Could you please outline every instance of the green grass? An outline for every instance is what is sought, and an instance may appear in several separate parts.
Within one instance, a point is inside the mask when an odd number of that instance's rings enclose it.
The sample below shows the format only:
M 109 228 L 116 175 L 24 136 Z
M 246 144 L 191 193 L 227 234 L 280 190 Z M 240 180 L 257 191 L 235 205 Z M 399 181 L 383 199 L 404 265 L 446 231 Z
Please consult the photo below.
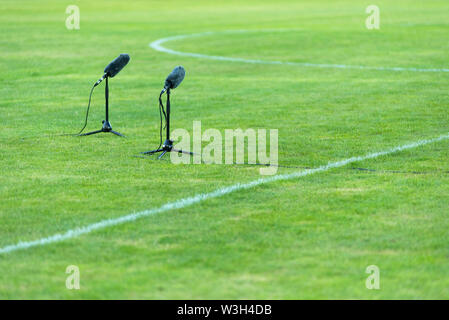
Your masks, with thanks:
M 0 247 L 23 241 L 34 240 L 105 219 L 160 206 L 164 203 L 233 184 L 260 178 L 258 167 L 231 165 L 172 165 L 168 160 L 160 161 L 132 157 L 159 144 L 157 98 L 166 75 L 179 63 L 187 69 L 186 79 L 173 93 L 173 128 L 191 129 L 193 120 L 201 120 L 203 129 L 279 128 L 279 162 L 284 165 L 317 167 L 326 163 L 448 133 L 448 87 L 449 73 L 428 73 L 308 68 L 283 65 L 258 65 L 207 60 L 163 54 L 148 47 L 150 42 L 163 37 L 209 31 L 275 29 L 294 29 L 286 32 L 225 33 L 170 42 L 165 45 L 175 50 L 224 56 L 268 60 L 420 68 L 448 68 L 448 1 L 376 1 L 381 11 L 381 30 L 369 31 L 365 27 L 367 1 L 222 1 L 179 1 L 167 3 L 156 1 L 21 1 L 3 0 L 0 9 L 0 173 Z M 300 298 L 361 299 L 449 299 L 448 259 L 449 153 L 447 140 L 434 144 L 294 180 L 268 184 L 96 232 L 56 244 L 0 255 L 0 298 L 76 298 L 149 298 L 153 299 L 186 298 L 198 299 L 223 298 L 296 299 Z M 132 61 L 111 83 L 111 121 L 115 129 L 130 137 L 126 140 L 107 134 L 82 138 L 58 135 L 77 132 L 82 125 L 90 86 L 99 77 L 104 66 L 121 52 L 129 53 Z M 94 93 L 88 130 L 99 129 L 104 113 L 102 84 Z M 65 28 L 65 7 L 76 3 L 81 9 L 81 30 L 70 31 Z M 81 268 L 81 291 L 65 289 L 66 266 L 73 264 Z M 381 269 L 381 290 L 365 289 L 366 267 L 373 264 Z M 288 173 L 299 169 L 280 168 L 278 173 Z M 352 167 L 370 168 L 378 171 L 356 171 Z

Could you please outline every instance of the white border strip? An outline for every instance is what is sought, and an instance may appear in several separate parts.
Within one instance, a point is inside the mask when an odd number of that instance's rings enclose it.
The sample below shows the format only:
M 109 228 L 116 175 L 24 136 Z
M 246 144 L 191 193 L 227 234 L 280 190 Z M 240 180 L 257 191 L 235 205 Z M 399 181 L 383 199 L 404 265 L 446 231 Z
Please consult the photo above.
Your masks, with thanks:
M 386 71 L 398 71 L 421 72 L 449 72 L 449 69 L 445 68 L 415 68 L 393 67 L 375 67 L 338 64 L 317 64 L 317 63 L 276 61 L 272 61 L 253 59 L 249 59 L 210 55 L 177 51 L 165 47 L 161 44 L 171 41 L 203 36 L 219 34 L 234 33 L 257 32 L 289 31 L 285 29 L 280 29 L 278 30 L 231 30 L 220 32 L 207 32 L 184 35 L 173 36 L 156 40 L 150 43 L 149 46 L 155 50 L 158 51 L 174 55 L 193 57 L 197 58 L 213 60 L 236 62 L 255 64 L 280 65 L 286 65 L 306 67 L 326 68 L 349 69 L 369 70 Z
M 69 230 L 62 234 L 58 234 L 32 241 L 21 242 L 0 248 L 0 254 L 10 253 L 19 250 L 38 246 L 42 246 L 78 237 L 82 235 L 90 233 L 97 230 L 103 229 L 128 222 L 132 222 L 141 218 L 168 211 L 179 209 L 204 201 L 208 199 L 220 197 L 238 190 L 248 189 L 253 188 L 259 185 L 273 182 L 293 179 L 306 176 L 336 168 L 342 167 L 350 163 L 372 159 L 429 144 L 449 139 L 449 133 L 448 133 L 433 139 L 423 140 L 393 148 L 388 150 L 350 158 L 336 162 L 333 162 L 317 168 L 286 174 L 278 175 L 266 178 L 262 178 L 246 183 L 238 183 L 227 187 L 221 188 L 209 193 L 198 194 L 194 196 L 167 203 L 160 207 L 126 215 L 118 218 L 103 220 L 87 226 Z

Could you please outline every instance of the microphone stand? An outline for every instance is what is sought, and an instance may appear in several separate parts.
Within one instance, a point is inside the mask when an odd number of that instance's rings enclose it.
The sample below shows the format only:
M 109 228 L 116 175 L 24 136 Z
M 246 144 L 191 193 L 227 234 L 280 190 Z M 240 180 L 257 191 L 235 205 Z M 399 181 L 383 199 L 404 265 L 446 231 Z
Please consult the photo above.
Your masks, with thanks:
M 123 137 L 126 137 L 120 133 L 113 130 L 109 121 L 109 94 L 108 75 L 106 75 L 105 80 L 106 80 L 105 89 L 105 113 L 106 119 L 102 121 L 102 128 L 99 130 L 88 132 L 89 133 L 80 134 L 80 136 L 86 136 L 95 134 L 103 132 L 110 132 L 116 135 Z
M 187 154 L 192 155 L 195 153 L 191 152 L 177 149 L 173 148 L 173 142 L 170 138 L 170 88 L 168 88 L 166 92 L 167 96 L 166 105 L 166 139 L 161 148 L 149 151 L 143 152 L 142 153 L 142 154 L 146 154 L 148 155 L 156 153 L 163 152 L 158 157 L 158 159 L 160 159 L 168 152 L 175 152 Z

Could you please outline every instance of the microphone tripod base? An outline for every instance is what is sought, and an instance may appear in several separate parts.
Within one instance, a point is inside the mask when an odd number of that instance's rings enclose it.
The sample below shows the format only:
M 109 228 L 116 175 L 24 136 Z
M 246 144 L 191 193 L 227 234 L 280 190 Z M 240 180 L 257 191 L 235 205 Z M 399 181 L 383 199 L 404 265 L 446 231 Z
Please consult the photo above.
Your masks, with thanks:
M 162 147 L 162 148 L 144 152 L 141 152 L 142 154 L 149 155 L 161 152 L 161 155 L 158 156 L 158 159 L 160 159 L 168 152 L 174 152 L 187 154 L 192 155 L 194 155 L 194 153 L 192 152 L 181 150 L 173 148 L 173 141 L 166 139 L 164 143 Z
M 102 123 L 103 124 L 101 129 L 99 130 L 94 131 L 78 135 L 81 136 L 86 136 L 104 132 L 106 133 L 109 132 L 114 134 L 118 136 L 125 137 L 124 135 L 120 133 L 113 130 L 109 122 L 110 121 L 103 120 Z

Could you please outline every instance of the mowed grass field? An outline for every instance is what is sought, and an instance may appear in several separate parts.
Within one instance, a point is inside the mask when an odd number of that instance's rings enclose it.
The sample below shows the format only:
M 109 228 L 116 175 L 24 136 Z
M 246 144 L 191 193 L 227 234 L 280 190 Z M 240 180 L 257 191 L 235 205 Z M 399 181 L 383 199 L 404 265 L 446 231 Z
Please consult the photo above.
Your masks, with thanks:
M 381 13 L 381 30 L 367 30 L 365 25 L 367 1 L 344 0 L 282 1 L 30 1 L 2 0 L 0 7 L 0 248 L 23 241 L 32 241 L 108 219 L 158 207 L 169 202 L 260 178 L 259 167 L 246 165 L 173 165 L 167 156 L 163 161 L 134 157 L 140 152 L 155 148 L 159 144 L 157 98 L 167 74 L 180 63 L 188 70 L 184 82 L 172 94 L 172 127 L 192 130 L 192 122 L 201 119 L 203 129 L 279 129 L 279 163 L 286 166 L 313 167 L 449 133 L 448 99 L 449 73 L 323 68 L 207 60 L 158 52 L 147 45 L 159 38 L 210 31 L 219 33 L 167 42 L 165 46 L 178 51 L 239 58 L 291 62 L 413 68 L 449 68 L 449 3 L 445 1 L 376 1 Z M 0 254 L 0 299 L 141 299 L 318 299 L 449 299 L 449 148 L 449 141 L 443 141 L 292 180 L 274 182 L 105 229 L 66 241 Z M 110 83 L 111 122 L 114 129 L 128 136 L 127 140 L 108 134 L 87 137 L 61 136 L 67 133 L 77 133 L 83 124 L 90 86 L 101 76 L 104 66 L 122 52 L 130 53 L 131 61 Z M 94 92 L 87 130 L 99 129 L 104 115 L 103 83 Z M 80 30 L 65 29 L 66 7 L 73 3 L 80 7 Z M 367 290 L 365 268 L 371 264 L 380 267 L 380 290 Z M 67 265 L 80 267 L 81 290 L 66 290 Z M 296 172 L 299 168 L 279 168 L 278 174 Z M 220 33 L 229 30 L 250 30 L 242 33 Z

